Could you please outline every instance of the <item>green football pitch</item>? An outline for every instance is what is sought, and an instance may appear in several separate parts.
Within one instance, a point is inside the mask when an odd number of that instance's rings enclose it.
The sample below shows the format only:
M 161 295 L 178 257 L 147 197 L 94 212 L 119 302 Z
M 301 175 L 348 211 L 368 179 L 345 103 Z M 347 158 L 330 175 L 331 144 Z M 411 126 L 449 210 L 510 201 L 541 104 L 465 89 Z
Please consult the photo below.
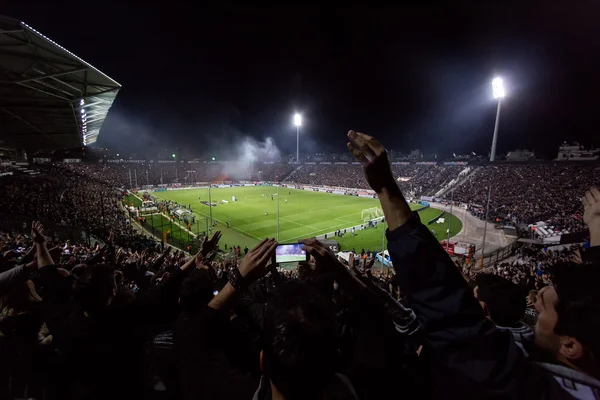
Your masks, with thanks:
M 362 210 L 380 206 L 379 201 L 374 199 L 284 188 L 279 188 L 271 186 L 240 187 L 229 188 L 211 188 L 210 201 L 219 205 L 209 207 L 199 202 L 209 200 L 208 189 L 194 189 L 172 190 L 161 192 L 151 192 L 150 195 L 159 199 L 171 200 L 181 204 L 190 205 L 196 217 L 196 222 L 190 231 L 202 233 L 207 230 L 211 207 L 213 221 L 218 221 L 218 225 L 212 230 L 221 230 L 223 234 L 220 244 L 230 246 L 252 247 L 260 240 L 267 237 L 276 237 L 281 244 L 295 242 L 299 239 L 327 234 L 339 229 L 347 233 L 340 238 L 329 234 L 328 238 L 339 242 L 343 251 L 354 248 L 358 251 L 362 249 L 381 250 L 385 224 L 378 224 L 376 228 L 359 230 L 352 236 L 350 227 L 364 224 L 361 214 Z M 445 223 L 432 223 L 428 228 L 434 230 L 436 236 L 440 241 L 448 236 L 446 232 L 450 221 L 450 233 L 452 237 L 461 230 L 462 225 L 459 219 L 453 216 L 448 220 L 449 214 L 444 214 Z M 175 238 L 188 236 L 188 232 L 172 224 L 167 218 L 160 215 L 153 215 L 153 226 L 161 226 L 163 231 L 170 230 Z M 433 208 L 425 208 L 419 212 L 421 220 L 424 224 L 440 215 L 441 211 Z M 139 205 L 139 198 L 129 198 L 128 202 Z M 423 207 L 413 203 L 411 207 L 417 209 Z M 236 197 L 238 201 L 232 202 L 232 196 Z M 230 227 L 226 227 L 226 221 L 230 222 Z

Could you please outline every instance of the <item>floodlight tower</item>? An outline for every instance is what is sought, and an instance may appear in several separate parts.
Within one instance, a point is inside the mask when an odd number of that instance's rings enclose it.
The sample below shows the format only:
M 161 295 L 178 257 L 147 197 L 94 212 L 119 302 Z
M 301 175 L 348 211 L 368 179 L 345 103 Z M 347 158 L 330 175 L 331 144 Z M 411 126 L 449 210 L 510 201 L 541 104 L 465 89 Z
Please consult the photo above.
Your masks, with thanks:
M 495 123 L 492 145 L 490 156 L 490 162 L 494 162 L 495 160 L 499 120 L 502 100 L 505 96 L 505 92 L 502 78 L 497 77 L 492 80 L 493 97 L 498 101 L 496 118 Z M 482 267 L 484 263 L 486 239 L 489 210 L 491 195 L 492 185 L 489 185 L 488 189 L 488 193 L 485 217 L 484 230 L 482 242 Z
M 498 101 L 497 107 L 497 111 L 494 130 L 493 137 L 491 152 L 490 157 L 490 162 L 494 162 L 495 160 L 497 141 L 498 130 L 500 113 L 501 109 L 501 101 L 505 96 L 505 92 L 502 78 L 497 77 L 492 80 L 493 97 Z
M 293 118 L 293 122 L 297 129 L 297 153 L 296 162 L 299 163 L 299 129 L 302 124 L 302 118 L 301 114 L 297 113 L 295 113 Z

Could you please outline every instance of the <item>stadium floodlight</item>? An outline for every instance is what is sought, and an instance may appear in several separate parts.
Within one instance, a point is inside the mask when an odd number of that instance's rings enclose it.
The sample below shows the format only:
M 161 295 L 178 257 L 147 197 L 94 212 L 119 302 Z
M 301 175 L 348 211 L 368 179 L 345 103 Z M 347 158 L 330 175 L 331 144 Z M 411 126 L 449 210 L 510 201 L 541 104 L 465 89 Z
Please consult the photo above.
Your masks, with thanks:
M 85 111 L 82 107 L 81 112 L 82 115 L 83 113 L 84 115 Z
M 83 106 L 85 103 L 84 99 L 81 99 L 80 101 L 80 105 Z
M 493 92 L 494 99 L 498 99 L 506 97 L 505 96 L 505 91 L 502 78 L 498 77 L 497 77 L 492 80 L 492 84 Z
M 505 92 L 502 78 L 497 77 L 492 80 L 492 86 L 494 99 L 498 101 L 497 107 L 497 111 L 495 124 L 492 145 L 490 155 L 490 162 L 494 162 L 495 159 L 497 140 L 499 121 L 501 106 L 501 101 L 505 96 Z
M 174 159 L 176 156 L 176 154 L 173 153 L 172 156 Z
M 216 160 L 215 157 L 212 157 L 212 161 L 215 161 Z
M 297 153 L 296 162 L 299 163 L 299 129 L 302 124 L 302 118 L 301 114 L 297 113 L 295 113 L 293 117 L 293 122 L 297 129 Z
M 302 116 L 298 113 L 296 113 L 295 112 L 293 122 L 294 120 L 294 126 L 298 127 L 302 125 Z

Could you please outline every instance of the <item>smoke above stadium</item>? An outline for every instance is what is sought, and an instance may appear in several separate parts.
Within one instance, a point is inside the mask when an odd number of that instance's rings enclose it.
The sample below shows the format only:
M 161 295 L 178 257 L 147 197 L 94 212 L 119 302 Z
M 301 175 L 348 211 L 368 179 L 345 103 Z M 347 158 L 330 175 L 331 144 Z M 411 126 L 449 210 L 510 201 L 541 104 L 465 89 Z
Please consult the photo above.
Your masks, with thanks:
M 268 137 L 263 141 L 260 141 L 248 136 L 235 140 L 236 145 L 233 150 L 233 154 L 228 154 L 227 159 L 233 161 L 223 164 L 223 174 L 230 176 L 242 177 L 249 179 L 253 175 L 260 171 L 261 166 L 266 162 L 270 162 L 279 161 L 281 157 L 281 153 L 272 138 Z

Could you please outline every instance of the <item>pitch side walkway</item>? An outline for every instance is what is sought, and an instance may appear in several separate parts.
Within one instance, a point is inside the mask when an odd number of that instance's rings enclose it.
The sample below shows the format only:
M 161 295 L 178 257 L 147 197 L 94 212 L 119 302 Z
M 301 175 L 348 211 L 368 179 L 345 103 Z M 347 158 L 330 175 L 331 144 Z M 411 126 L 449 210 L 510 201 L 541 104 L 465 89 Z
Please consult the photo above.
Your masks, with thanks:
M 462 223 L 462 230 L 455 236 L 452 239 L 476 245 L 476 255 L 481 257 L 481 249 L 483 241 L 483 237 L 485 222 L 473 216 L 464 209 L 460 207 L 452 207 L 452 213 L 460 219 Z M 494 229 L 494 223 L 488 222 L 487 227 L 485 254 L 489 253 L 495 250 L 506 246 L 516 240 L 505 236 L 504 232 L 500 229 Z M 431 207 L 450 212 L 450 207 L 440 203 L 430 203 Z

